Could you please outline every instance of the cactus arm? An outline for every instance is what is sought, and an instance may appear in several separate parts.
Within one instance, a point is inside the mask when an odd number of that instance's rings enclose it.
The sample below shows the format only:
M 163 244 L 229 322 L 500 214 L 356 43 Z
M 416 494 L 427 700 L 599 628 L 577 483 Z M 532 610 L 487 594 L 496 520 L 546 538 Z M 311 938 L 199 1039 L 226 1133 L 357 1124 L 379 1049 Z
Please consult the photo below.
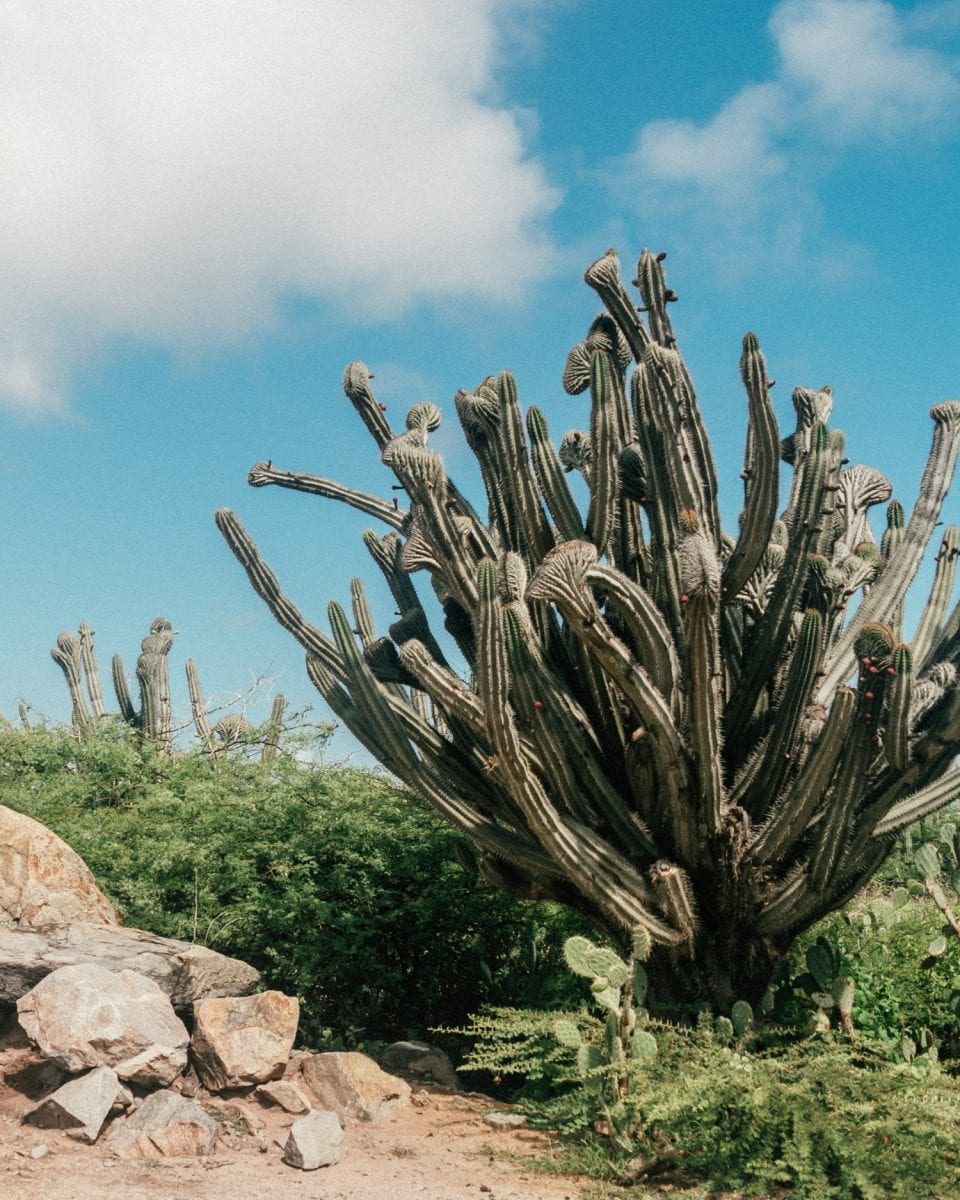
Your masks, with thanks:
M 877 822 L 872 831 L 874 837 L 881 838 L 888 837 L 955 801 L 960 795 L 960 770 L 952 770 L 939 779 L 899 801 L 890 807 L 884 817 Z
M 757 568 L 770 540 L 778 500 L 780 435 L 770 399 L 770 382 L 767 377 L 764 357 L 755 334 L 749 333 L 744 337 L 740 368 L 748 400 L 749 423 L 743 475 L 745 498 L 739 538 L 724 567 L 721 585 L 724 602 L 731 603 Z
M 906 772 L 910 758 L 910 705 L 914 682 L 911 647 L 900 644 L 894 650 L 889 670 L 894 672 L 887 685 L 886 690 L 888 706 L 885 725 L 884 750 L 888 762 L 893 769 L 899 772 Z
M 343 390 L 380 450 L 395 436 L 385 414 L 385 406 L 377 401 L 369 382 L 373 377 L 364 363 L 359 361 L 353 361 L 346 367 L 343 378 Z
M 353 489 L 334 480 L 304 473 L 284 471 L 274 468 L 269 461 L 262 461 L 255 464 L 248 473 L 248 484 L 255 487 L 276 486 L 337 500 L 355 508 L 396 529 L 401 529 L 409 514 L 390 503 L 371 494 Z
M 530 408 L 527 413 L 527 429 L 530 440 L 532 461 L 539 486 L 562 540 L 583 540 L 585 536 L 582 517 L 570 491 L 563 469 L 549 436 L 546 418 L 538 408 Z
M 376 639 L 376 634 L 367 598 L 362 582 L 359 578 L 353 578 L 350 584 L 353 615 L 357 632 L 363 646 L 368 648 Z
M 362 535 L 364 544 L 382 573 L 396 603 L 400 613 L 419 606 L 419 598 L 408 574 L 404 571 L 400 559 L 403 544 L 395 531 L 382 536 L 371 530 L 366 530 Z
M 606 598 L 626 624 L 632 638 L 636 645 L 640 660 L 661 692 L 670 700 L 675 695 L 677 682 L 681 676 L 679 661 L 670 633 L 661 613 L 645 589 L 632 582 L 624 573 L 597 563 L 586 571 L 585 580 L 592 587 L 603 592 Z
M 408 735 L 397 719 L 389 703 L 385 688 L 376 680 L 359 651 L 345 613 L 339 604 L 332 602 L 328 606 L 328 615 L 334 639 L 344 670 L 352 699 L 370 727 L 375 730 L 376 734 L 393 761 L 403 764 L 407 770 L 416 766 L 416 757 Z
M 584 571 L 595 562 L 596 549 L 588 543 L 563 543 L 549 555 L 531 581 L 527 597 L 555 603 L 582 645 L 636 713 L 645 738 L 649 739 L 655 769 L 663 800 L 670 812 L 678 850 L 687 862 L 696 862 L 700 853 L 689 798 L 689 757 L 674 722 L 668 703 L 653 683 L 648 673 L 635 661 L 624 643 L 612 634 L 583 580 Z
M 617 429 L 616 369 L 609 355 L 600 350 L 594 352 L 591 364 L 590 390 L 592 399 L 591 418 L 591 443 L 593 450 L 593 464 L 587 525 L 589 537 L 600 555 L 605 554 L 611 546 L 617 521 L 619 483 L 617 461 L 622 446 Z
M 892 488 L 888 480 L 878 471 L 873 468 L 857 464 L 846 469 L 841 473 L 838 494 L 838 509 L 843 529 L 843 540 L 851 551 L 863 540 L 874 541 L 867 519 L 868 509 L 874 505 L 888 501 L 892 493 Z
M 810 608 L 805 614 L 791 661 L 782 695 L 771 727 L 758 754 L 730 798 L 755 817 L 764 817 L 771 802 L 781 795 L 783 786 L 798 752 L 798 738 L 801 721 L 815 683 L 824 648 L 824 621 L 820 613 Z
M 64 631 L 58 636 L 56 647 L 51 650 L 51 656 L 63 672 L 71 698 L 72 708 L 72 721 L 75 731 L 79 734 L 91 724 L 91 717 L 84 698 L 82 686 L 82 665 L 80 644 L 69 631 Z
M 682 933 L 684 942 L 692 943 L 695 939 L 699 923 L 690 878 L 687 873 L 675 864 L 662 860 L 652 866 L 649 874 L 659 907 Z
M 541 506 L 535 477 L 531 468 L 518 405 L 515 380 L 508 372 L 503 372 L 496 380 L 486 379 L 474 393 L 459 392 L 454 400 L 468 443 L 478 459 L 488 499 L 491 525 L 498 530 L 505 548 L 526 553 L 537 562 L 553 543 Z M 492 548 L 488 543 L 483 552 L 491 552 Z
M 488 501 L 489 525 L 498 531 L 507 545 L 516 548 L 518 544 L 517 530 L 512 523 L 513 515 L 505 491 L 503 479 L 499 472 L 500 460 L 497 443 L 497 428 L 502 418 L 498 392 L 486 381 L 474 392 L 459 391 L 455 397 L 455 405 L 468 445 L 477 459 Z
M 667 303 L 676 300 L 676 296 L 667 288 L 662 264 L 666 257 L 666 253 L 654 254 L 644 247 L 639 260 L 637 277 L 633 284 L 640 289 L 648 319 L 652 339 L 661 345 L 672 346 L 677 344 L 667 310 Z
M 230 509 L 222 508 L 216 512 L 215 520 L 221 533 L 234 555 L 243 567 L 254 590 L 267 605 L 276 620 L 309 652 L 315 655 L 329 667 L 341 673 L 343 668 L 332 642 L 318 629 L 306 621 L 300 612 L 282 592 L 276 575 L 261 557 L 255 544 L 234 513 Z
M 150 632 L 141 644 L 141 653 L 137 661 L 136 673 L 140 687 L 141 705 L 141 728 L 145 736 L 166 748 L 170 747 L 172 735 L 172 714 L 170 696 L 168 654 L 173 642 L 174 635 L 169 621 L 159 616 L 151 623 Z
M 135 726 L 139 724 L 138 714 L 132 702 L 122 660 L 118 654 L 112 657 L 111 668 L 113 686 L 122 718 L 129 724 Z
M 919 494 L 901 543 L 890 559 L 827 659 L 819 696 L 821 703 L 852 669 L 854 656 L 853 644 L 860 630 L 868 622 L 885 622 L 891 618 L 916 574 L 924 551 L 931 537 L 952 479 L 960 446 L 960 402 L 953 401 L 935 405 L 930 412 L 935 423 L 933 443 L 921 481 Z
M 554 541 L 544 515 L 535 474 L 531 467 L 530 456 L 524 435 L 524 423 L 520 412 L 515 378 L 508 372 L 502 372 L 497 381 L 503 415 L 502 428 L 502 460 L 505 470 L 504 479 L 512 479 L 511 491 L 518 516 L 518 523 L 523 539 L 522 545 L 513 548 L 522 551 L 534 561 L 539 561 L 552 548 Z
M 639 361 L 650 340 L 650 336 L 643 324 L 636 307 L 631 300 L 621 280 L 619 260 L 615 251 L 610 250 L 589 267 L 584 276 L 585 282 L 596 291 L 625 338 L 635 359 Z
M 283 728 L 283 721 L 286 708 L 286 699 L 282 693 L 277 693 L 274 697 L 268 722 L 268 730 L 262 746 L 261 757 L 261 762 L 270 762 L 275 760 L 279 752 L 281 735 Z
M 210 723 L 208 712 L 202 689 L 197 666 L 194 660 L 188 659 L 185 666 L 190 704 L 195 726 L 201 741 L 211 754 L 215 757 L 215 748 L 213 742 L 213 730 Z
M 537 842 L 543 846 L 572 882 L 627 930 L 641 923 L 656 941 L 675 945 L 679 939 L 677 931 L 657 918 L 643 902 L 649 892 L 641 876 L 617 853 L 585 826 L 565 821 L 550 802 L 539 781 L 523 756 L 509 699 L 510 677 L 497 583 L 496 566 L 489 560 L 483 560 L 478 567 L 478 690 L 486 710 L 491 738 L 503 777 Z
M 809 556 L 816 546 L 824 491 L 832 456 L 826 426 L 816 425 L 812 435 L 810 451 L 800 467 L 801 480 L 797 489 L 797 506 L 791 522 L 787 552 L 768 605 L 757 624 L 749 655 L 736 689 L 729 702 L 725 716 L 727 745 L 743 742 L 759 696 L 770 680 L 787 639 L 795 608 L 807 575 Z
M 79 627 L 79 640 L 81 661 L 92 710 L 95 718 L 103 718 L 106 714 L 103 698 L 99 670 L 96 657 L 93 631 L 87 623 L 81 623 Z
M 551 784 L 556 782 L 571 816 L 594 827 L 601 817 L 617 841 L 632 856 L 656 856 L 649 832 L 627 808 L 622 796 L 603 771 L 601 745 L 588 736 L 589 724 L 582 709 L 554 675 L 545 669 L 530 645 L 515 605 L 507 605 L 504 615 L 509 664 L 518 714 L 528 720 L 541 762 L 550 765 Z
M 893 649 L 891 632 L 886 626 L 868 625 L 863 628 L 855 643 L 855 651 L 861 662 L 857 716 L 850 735 L 839 759 L 836 780 L 829 794 L 809 859 L 808 872 L 812 892 L 825 897 L 837 879 L 837 869 L 849 847 L 855 812 L 862 799 L 863 783 L 880 739 L 879 730 L 882 721 L 886 687 L 889 677 L 886 673 Z
M 664 255 L 654 255 L 645 249 L 641 256 L 636 283 L 642 294 L 656 342 L 665 350 L 674 367 L 660 375 L 661 381 L 669 385 L 673 393 L 673 402 L 680 417 L 679 432 L 687 481 L 696 496 L 696 506 L 704 531 L 717 549 L 720 544 L 720 523 L 717 503 L 718 483 L 713 455 L 697 402 L 691 378 L 682 359 L 676 349 L 676 341 L 667 315 L 666 304 L 677 297 L 666 285 L 663 268 Z
M 848 737 L 857 704 L 857 695 L 851 688 L 839 688 L 818 741 L 810 752 L 798 777 L 771 812 L 765 823 L 758 829 L 747 856 L 759 864 L 772 863 L 787 857 L 807 830 L 810 821 L 821 804 L 823 796 Z
M 391 442 L 383 452 L 382 460 L 389 465 L 406 488 L 416 508 L 416 518 L 433 553 L 433 561 L 429 566 L 435 575 L 440 575 L 453 598 L 469 613 L 476 603 L 474 547 L 482 553 L 493 550 L 489 536 L 475 520 L 464 517 L 465 526 L 460 526 L 448 500 L 455 503 L 448 490 L 446 477 L 440 456 L 400 437 Z M 408 552 L 412 543 L 409 539 L 404 550 Z
M 647 479 L 642 502 L 650 525 L 653 566 L 651 589 L 654 598 L 664 611 L 677 643 L 681 645 L 683 621 L 680 600 L 681 590 L 676 564 L 676 549 L 679 533 L 676 515 L 679 494 L 671 464 L 676 452 L 672 432 L 662 428 L 657 408 L 655 391 L 645 361 L 633 374 L 631 384 L 638 436 L 639 456 Z
M 921 673 L 930 661 L 930 652 L 934 644 L 938 644 L 951 597 L 957 569 L 957 558 L 960 553 L 960 529 L 954 525 L 946 526 L 936 560 L 936 567 L 929 597 L 911 644 L 911 650 L 917 671 Z
M 687 710 L 688 735 L 696 768 L 701 812 L 705 830 L 718 833 L 725 799 L 721 770 L 720 714 L 722 710 L 721 679 L 717 617 L 720 594 L 720 572 L 715 553 L 707 537 L 694 528 L 682 541 L 679 550 L 680 580 L 683 589 L 688 681 Z
M 486 733 L 484 706 L 478 696 L 468 688 L 454 672 L 434 658 L 426 645 L 416 639 L 411 639 L 400 646 L 399 655 L 402 663 L 440 706 L 478 733 Z

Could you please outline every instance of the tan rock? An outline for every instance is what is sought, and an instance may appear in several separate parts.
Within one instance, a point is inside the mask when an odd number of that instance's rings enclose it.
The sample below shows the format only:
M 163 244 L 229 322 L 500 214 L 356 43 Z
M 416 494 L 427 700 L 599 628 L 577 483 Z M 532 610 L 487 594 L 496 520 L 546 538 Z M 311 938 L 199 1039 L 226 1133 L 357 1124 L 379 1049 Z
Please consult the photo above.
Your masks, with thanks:
M 209 1155 L 213 1150 L 220 1132 L 219 1124 L 196 1103 L 170 1090 L 160 1090 L 146 1097 L 136 1112 L 114 1128 L 105 1141 L 106 1148 L 119 1157 L 194 1156 Z
M 146 1086 L 167 1086 L 186 1067 L 189 1038 L 185 1027 L 175 1013 L 168 996 L 151 980 L 132 971 L 111 972 L 90 963 L 62 967 L 52 972 L 16 1002 L 20 1025 L 45 1056 L 72 1073 L 102 1066 L 112 1067 L 120 1078 Z
M 336 1112 L 344 1124 L 367 1122 L 378 1124 L 386 1121 L 397 1108 L 409 1104 L 411 1089 L 406 1082 L 381 1070 L 373 1060 L 358 1052 L 330 1052 L 310 1056 L 302 1060 L 301 1068 L 303 1083 L 317 1102 L 316 1107 Z
M 302 1170 L 312 1170 L 337 1163 L 340 1159 L 344 1133 L 337 1114 L 331 1111 L 312 1111 L 293 1124 L 283 1151 L 283 1162 Z
M 282 1076 L 295 1039 L 299 1017 L 299 1001 L 278 991 L 267 991 L 252 996 L 203 1000 L 194 1005 L 194 1031 L 190 1046 L 192 1060 L 203 1085 L 210 1091 L 220 1091 L 256 1085 Z
M 85 922 L 116 926 L 121 924 L 117 911 L 100 889 L 86 864 L 67 844 L 40 823 L 0 804 L 0 927 L 31 929 Z
M 286 1079 L 280 1079 L 275 1081 L 265 1083 L 256 1088 L 255 1095 L 264 1105 L 282 1108 L 285 1112 L 295 1115 L 303 1114 L 309 1111 L 311 1107 L 310 1101 L 301 1089 L 297 1085 Z

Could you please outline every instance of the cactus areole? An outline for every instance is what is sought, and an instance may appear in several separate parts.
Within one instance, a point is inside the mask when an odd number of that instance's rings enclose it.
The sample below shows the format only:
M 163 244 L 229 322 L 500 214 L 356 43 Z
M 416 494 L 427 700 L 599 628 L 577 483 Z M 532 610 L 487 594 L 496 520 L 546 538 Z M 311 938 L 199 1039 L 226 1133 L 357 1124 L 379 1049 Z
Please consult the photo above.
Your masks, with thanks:
M 567 359 L 562 381 L 568 394 L 590 394 L 589 428 L 567 433 L 555 449 L 540 410 L 521 415 L 514 378 L 506 372 L 456 396 L 456 412 L 481 471 L 489 505 L 486 520 L 454 484 L 427 440 L 441 420 L 435 405 L 415 404 L 399 434 L 391 427 L 361 362 L 347 367 L 343 386 L 410 507 L 326 480 L 257 463 L 248 479 L 344 500 L 388 528 L 363 536 L 396 601 L 398 620 L 379 637 L 360 583 L 353 581 L 353 615 L 331 603 L 328 635 L 302 617 L 232 511 L 220 510 L 216 522 L 257 592 L 306 651 L 309 677 L 360 743 L 474 843 L 482 875 L 516 896 L 555 899 L 586 914 L 628 951 L 637 930 L 649 935 L 652 1004 L 704 998 L 722 1009 L 761 999 L 776 962 L 797 934 L 853 896 L 881 865 L 898 831 L 960 795 L 960 772 L 952 765 L 960 739 L 960 609 L 949 604 L 960 539 L 952 526 L 943 531 L 934 582 L 912 646 L 902 641 L 903 600 L 937 524 L 960 446 L 960 401 L 934 405 L 932 448 L 909 521 L 880 472 L 847 462 L 843 434 L 830 428 L 832 389 L 795 389 L 796 428 L 781 441 L 759 339 L 745 335 L 740 362 L 747 412 L 743 507 L 736 538 L 721 529 L 712 450 L 670 321 L 662 257 L 643 251 L 638 270 L 639 308 L 624 286 L 616 253 L 605 253 L 584 276 L 605 307 Z M 444 636 L 432 632 L 413 581 L 425 572 L 444 613 Z M 572 469 L 582 473 L 590 495 L 585 514 L 567 484 Z M 888 527 L 877 544 L 867 510 L 885 503 Z M 446 645 L 470 666 L 459 674 L 444 655 Z M 791 472 L 781 511 L 780 462 Z

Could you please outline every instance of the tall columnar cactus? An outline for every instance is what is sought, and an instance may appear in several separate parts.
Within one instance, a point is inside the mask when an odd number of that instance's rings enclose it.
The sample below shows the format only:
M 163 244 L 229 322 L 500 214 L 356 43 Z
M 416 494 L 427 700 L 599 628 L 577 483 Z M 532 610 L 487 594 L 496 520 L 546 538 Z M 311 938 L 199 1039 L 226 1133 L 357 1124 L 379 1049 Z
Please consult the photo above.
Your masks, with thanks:
M 168 656 L 176 635 L 166 617 L 158 617 L 151 623 L 149 635 L 142 642 L 136 670 L 140 695 L 140 708 L 136 708 L 131 698 L 123 663 L 119 655 L 113 657 L 111 674 L 121 718 L 171 754 L 175 751 L 175 735 L 170 698 Z M 86 624 L 80 624 L 77 636 L 66 630 L 60 634 L 50 654 L 64 673 L 72 701 L 72 724 L 80 737 L 106 715 L 92 629 Z M 242 714 L 229 714 L 212 726 L 196 663 L 188 659 L 186 673 L 192 715 L 198 736 L 213 759 L 243 741 L 254 728 Z M 274 698 L 271 714 L 261 739 L 261 759 L 269 762 L 278 753 L 286 702 L 279 692 Z
M 639 929 L 653 940 L 652 997 L 706 996 L 721 1006 L 760 999 L 774 964 L 799 932 L 855 894 L 879 867 L 900 829 L 960 795 L 960 773 L 952 765 L 960 740 L 960 606 L 949 610 L 959 532 L 945 529 L 933 587 L 912 647 L 902 643 L 903 600 L 936 526 L 960 448 L 960 401 L 935 405 L 933 445 L 910 520 L 895 500 L 887 508 L 888 530 L 877 545 L 867 510 L 891 500 L 891 486 L 877 470 L 847 463 L 843 434 L 830 428 L 832 389 L 795 389 L 796 429 L 781 441 L 759 339 L 745 335 L 740 363 L 747 413 L 743 509 L 736 538 L 721 529 L 714 462 L 690 378 L 672 330 L 662 256 L 643 251 L 638 270 L 639 309 L 623 284 L 617 254 L 608 252 L 585 275 L 605 307 L 568 358 L 562 381 L 570 395 L 590 394 L 589 429 L 567 433 L 557 451 L 537 408 L 522 418 L 513 377 L 505 372 L 456 397 L 456 410 L 487 490 L 486 521 L 450 479 L 427 439 L 441 421 L 435 405 L 416 404 L 399 434 L 391 428 L 361 362 L 347 367 L 344 389 L 410 503 L 408 508 L 318 477 L 256 464 L 249 479 L 344 500 L 387 527 L 364 538 L 397 603 L 398 621 L 377 638 L 360 583 L 353 581 L 353 620 L 331 603 L 329 636 L 302 617 L 232 511 L 217 513 L 219 527 L 261 597 L 307 652 L 307 671 L 332 708 L 371 752 L 477 845 L 485 875 L 516 895 L 554 898 L 583 911 L 627 949 Z M 426 572 L 467 675 L 457 674 L 431 630 L 411 576 Z M 579 470 L 590 492 L 582 513 L 566 478 Z M 786 507 L 780 512 L 780 462 L 791 468 Z

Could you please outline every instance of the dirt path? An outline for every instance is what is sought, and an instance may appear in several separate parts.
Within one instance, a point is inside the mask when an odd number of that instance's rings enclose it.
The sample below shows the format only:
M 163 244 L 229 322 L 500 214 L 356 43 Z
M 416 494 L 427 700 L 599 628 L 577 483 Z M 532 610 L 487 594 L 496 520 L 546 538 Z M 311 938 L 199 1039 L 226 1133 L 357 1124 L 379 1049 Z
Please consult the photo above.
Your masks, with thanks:
M 0 1086 L 0 1198 L 13 1200 L 239 1200 L 576 1200 L 587 1181 L 544 1175 L 507 1156 L 550 1153 L 549 1136 L 525 1129 L 497 1132 L 484 1123 L 482 1116 L 496 1106 L 488 1099 L 474 1095 L 454 1095 L 425 1091 L 416 1092 L 411 1105 L 382 1126 L 349 1125 L 340 1163 L 305 1173 L 283 1164 L 280 1146 L 294 1117 L 247 1099 L 221 1106 L 219 1114 L 226 1131 L 213 1156 L 206 1159 L 116 1159 L 100 1145 L 83 1146 L 57 1130 L 36 1129 L 19 1122 L 30 1101 L 8 1087 Z M 30 1157 L 41 1146 L 48 1148 L 41 1158 Z

